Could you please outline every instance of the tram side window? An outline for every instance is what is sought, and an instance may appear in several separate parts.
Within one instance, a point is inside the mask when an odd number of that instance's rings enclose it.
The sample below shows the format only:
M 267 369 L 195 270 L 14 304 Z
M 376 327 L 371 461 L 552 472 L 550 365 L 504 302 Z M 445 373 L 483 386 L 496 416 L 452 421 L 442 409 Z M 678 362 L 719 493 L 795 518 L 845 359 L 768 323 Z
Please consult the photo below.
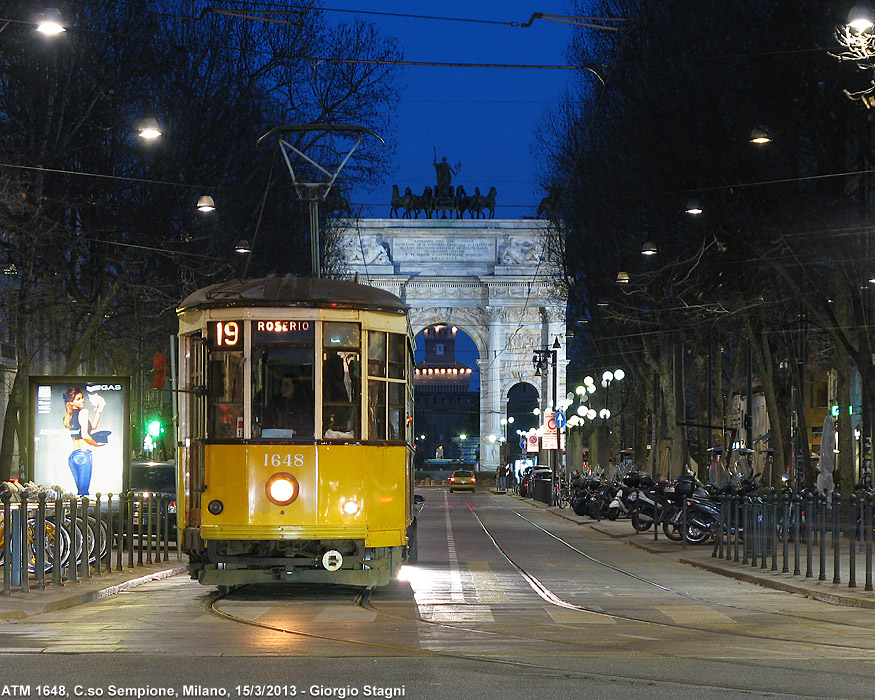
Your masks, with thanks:
M 209 393 L 210 397 L 209 414 L 210 438 L 244 438 L 244 411 L 243 353 L 238 351 L 218 351 L 211 353 L 209 367 Z
M 312 438 L 314 434 L 315 412 L 314 406 L 313 371 L 314 356 L 312 339 L 305 341 L 293 342 L 271 341 L 253 345 L 253 438 Z
M 368 331 L 368 407 L 369 439 L 396 441 L 405 439 L 405 415 L 406 387 L 404 382 L 406 358 L 406 337 L 402 334 Z
M 361 385 L 361 333 L 359 323 L 325 322 L 323 328 L 323 434 L 325 439 L 356 439 L 360 437 Z

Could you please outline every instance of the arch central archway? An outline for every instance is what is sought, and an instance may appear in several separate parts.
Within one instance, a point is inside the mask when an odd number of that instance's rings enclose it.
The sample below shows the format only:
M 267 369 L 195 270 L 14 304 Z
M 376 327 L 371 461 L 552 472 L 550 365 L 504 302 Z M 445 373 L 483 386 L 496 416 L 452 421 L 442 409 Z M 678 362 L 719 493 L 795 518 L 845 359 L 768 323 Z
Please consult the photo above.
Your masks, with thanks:
M 566 382 L 566 304 L 558 294 L 558 269 L 548 260 L 543 247 L 550 223 L 541 220 L 363 219 L 346 222 L 340 229 L 340 267 L 351 276 L 357 274 L 359 281 L 394 293 L 408 304 L 413 335 L 433 325 L 454 325 L 465 331 L 473 340 L 480 355 L 480 469 L 489 470 L 498 466 L 503 458 L 499 437 L 503 434 L 501 419 L 507 415 L 507 396 L 512 385 L 525 382 L 536 388 L 542 405 L 555 402 L 551 371 L 536 376 L 532 361 L 534 350 L 551 347 L 559 339 L 556 365 L 557 395 L 564 398 Z M 508 455 L 516 453 L 517 445 L 508 445 Z

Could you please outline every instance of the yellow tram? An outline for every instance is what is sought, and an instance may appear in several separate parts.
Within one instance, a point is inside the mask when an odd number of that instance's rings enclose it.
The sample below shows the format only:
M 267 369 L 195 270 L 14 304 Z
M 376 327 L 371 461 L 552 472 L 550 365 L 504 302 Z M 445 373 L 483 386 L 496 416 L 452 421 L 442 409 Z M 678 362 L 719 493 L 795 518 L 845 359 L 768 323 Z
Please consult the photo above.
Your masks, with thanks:
M 188 296 L 178 308 L 180 376 L 179 522 L 191 577 L 203 584 L 227 587 L 264 581 L 317 582 L 370 586 L 387 584 L 404 561 L 416 559 L 416 525 L 413 511 L 412 342 L 404 302 L 388 292 L 346 281 L 286 276 L 232 281 L 207 287 Z

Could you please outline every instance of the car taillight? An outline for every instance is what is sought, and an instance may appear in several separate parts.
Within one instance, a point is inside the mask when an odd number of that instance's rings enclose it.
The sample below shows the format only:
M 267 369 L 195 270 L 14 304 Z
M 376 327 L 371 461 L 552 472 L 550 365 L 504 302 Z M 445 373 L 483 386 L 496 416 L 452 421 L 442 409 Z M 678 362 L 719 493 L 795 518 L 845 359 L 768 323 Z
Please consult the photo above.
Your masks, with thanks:
M 450 482 L 455 482 L 455 477 L 450 477 Z
M 476 477 L 472 477 L 471 480 L 472 483 L 476 483 Z

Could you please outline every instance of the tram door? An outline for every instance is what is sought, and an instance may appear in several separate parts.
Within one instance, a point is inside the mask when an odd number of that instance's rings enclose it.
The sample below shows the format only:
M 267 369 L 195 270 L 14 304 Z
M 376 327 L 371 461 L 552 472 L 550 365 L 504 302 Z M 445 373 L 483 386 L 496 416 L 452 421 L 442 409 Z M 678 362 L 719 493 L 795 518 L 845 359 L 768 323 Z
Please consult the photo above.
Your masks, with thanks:
M 204 442 L 208 434 L 208 403 L 209 399 L 207 370 L 208 366 L 208 351 L 207 344 L 200 334 L 182 337 L 180 357 L 184 358 L 181 376 L 187 379 L 187 386 L 183 387 L 183 399 L 180 403 L 184 406 L 183 421 L 184 431 L 181 437 L 187 447 L 185 451 L 186 459 L 181 470 L 185 480 L 183 484 L 184 492 L 179 495 L 187 510 L 191 510 L 191 515 L 185 513 L 186 524 L 192 515 L 199 521 L 202 495 L 204 484 L 204 461 L 205 457 Z

